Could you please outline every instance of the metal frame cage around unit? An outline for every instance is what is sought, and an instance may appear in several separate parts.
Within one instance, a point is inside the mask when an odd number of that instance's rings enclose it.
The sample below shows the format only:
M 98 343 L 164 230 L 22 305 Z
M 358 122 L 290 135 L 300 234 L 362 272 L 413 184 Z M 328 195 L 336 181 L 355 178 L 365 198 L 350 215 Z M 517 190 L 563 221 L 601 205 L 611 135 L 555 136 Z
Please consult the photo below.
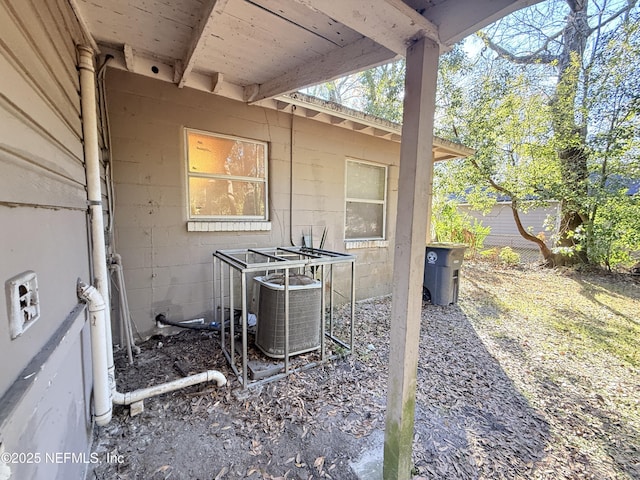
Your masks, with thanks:
M 355 286 L 355 255 L 305 247 L 273 247 L 267 248 L 217 250 L 213 255 L 213 302 L 215 321 L 220 325 L 222 350 L 228 362 L 243 388 L 282 378 L 288 374 L 314 367 L 324 362 L 352 353 L 354 340 Z M 248 355 L 248 336 L 251 302 L 258 304 L 272 303 L 277 300 L 279 305 L 277 318 L 271 317 L 260 325 L 260 313 L 257 319 L 257 347 L 268 356 L 283 359 L 285 368 L 276 368 L 262 378 L 249 380 Z M 337 263 L 350 267 L 349 302 L 348 340 L 338 338 L 334 328 L 334 267 Z M 320 349 L 317 360 L 304 362 L 292 368 L 291 357 L 297 354 Z M 292 321 L 294 328 L 304 328 L 306 337 L 301 340 L 294 335 L 293 344 L 291 340 Z M 266 324 L 281 331 L 274 340 L 262 330 Z M 339 352 L 327 356 L 325 338 L 337 345 Z M 297 274 L 313 280 L 302 286 L 291 284 Z M 271 280 L 274 273 L 280 273 L 282 277 L 276 286 Z M 254 299 L 265 292 L 270 296 L 269 301 Z M 309 331 L 316 324 L 319 330 L 317 335 Z M 236 346 L 235 339 L 238 334 L 241 338 L 241 345 Z M 304 325 L 296 323 L 298 316 L 302 316 Z M 237 315 L 241 318 L 238 327 L 234 319 Z M 314 343 L 319 337 L 319 346 L 309 344 Z M 319 306 L 319 312 L 311 311 Z

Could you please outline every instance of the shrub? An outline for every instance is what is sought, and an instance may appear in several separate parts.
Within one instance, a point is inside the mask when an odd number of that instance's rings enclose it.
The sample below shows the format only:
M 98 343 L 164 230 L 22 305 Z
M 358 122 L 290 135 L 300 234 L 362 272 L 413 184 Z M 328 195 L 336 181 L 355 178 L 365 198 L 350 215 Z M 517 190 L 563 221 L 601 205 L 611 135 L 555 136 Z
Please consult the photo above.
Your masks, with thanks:
M 510 247 L 506 246 L 508 247 L 503 247 L 500 251 L 499 255 L 498 255 L 502 263 L 509 265 L 515 265 L 520 263 L 520 254 L 516 252 Z
M 480 257 L 486 260 L 492 261 L 496 261 L 498 257 L 499 249 L 496 247 L 495 247 L 488 249 L 479 251 L 479 253 Z
M 475 257 L 479 250 L 483 248 L 484 241 L 490 232 L 490 227 L 481 225 L 482 223 L 465 213 L 459 212 L 456 203 L 449 201 L 443 201 L 439 202 L 434 202 L 432 221 L 432 225 L 435 232 L 435 239 L 439 242 L 463 243 L 467 245 L 468 249 L 466 255 L 471 257 Z

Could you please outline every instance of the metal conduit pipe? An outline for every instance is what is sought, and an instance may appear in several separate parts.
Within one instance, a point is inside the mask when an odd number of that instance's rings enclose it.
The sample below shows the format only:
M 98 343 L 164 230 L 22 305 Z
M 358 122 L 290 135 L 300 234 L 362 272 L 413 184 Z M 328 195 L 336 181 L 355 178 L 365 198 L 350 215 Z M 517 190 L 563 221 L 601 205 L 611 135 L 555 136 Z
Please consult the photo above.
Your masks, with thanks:
M 294 174 L 294 155 L 293 151 L 294 145 L 294 120 L 296 108 L 294 104 L 291 111 L 290 132 L 290 145 L 289 159 L 290 163 L 289 178 L 289 224 L 290 242 L 291 246 L 297 246 L 293 238 L 293 196 Z
M 92 252 L 92 258 L 94 267 L 95 287 L 100 293 L 106 305 L 110 306 L 109 281 L 105 243 L 105 235 L 102 200 L 100 166 L 100 154 L 98 138 L 96 87 L 94 64 L 94 51 L 88 46 L 78 46 L 78 66 L 80 73 L 80 85 L 83 139 L 86 175 L 87 179 L 87 194 L 90 212 Z M 107 347 L 107 365 L 110 389 L 115 392 L 115 371 L 113 359 L 110 308 L 106 308 L 104 312 L 104 337 Z
M 120 331 L 121 341 L 126 348 L 129 359 L 129 363 L 133 365 L 133 351 L 139 354 L 140 350 L 135 344 L 132 326 L 132 322 L 129 308 L 128 299 L 126 292 L 122 262 L 120 254 L 115 253 L 111 255 L 112 262 L 109 268 L 114 271 L 116 276 L 116 289 L 118 290 L 119 308 L 121 323 Z

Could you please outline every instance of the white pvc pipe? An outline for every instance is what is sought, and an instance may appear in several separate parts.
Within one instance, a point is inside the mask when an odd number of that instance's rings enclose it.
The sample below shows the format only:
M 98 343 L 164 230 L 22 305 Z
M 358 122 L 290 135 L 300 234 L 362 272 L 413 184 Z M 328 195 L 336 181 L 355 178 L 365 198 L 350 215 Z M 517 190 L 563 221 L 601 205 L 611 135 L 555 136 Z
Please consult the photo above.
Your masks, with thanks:
M 215 381 L 219 387 L 226 385 L 227 381 L 224 375 L 220 372 L 214 370 L 210 370 L 204 372 L 154 386 L 125 393 L 114 392 L 113 403 L 120 405 L 129 405 L 151 397 L 201 383 Z
M 117 285 L 120 305 L 121 329 L 121 342 L 126 343 L 126 346 L 130 364 L 133 364 L 133 350 L 135 349 L 138 354 L 140 349 L 135 345 L 135 341 L 131 324 L 132 324 L 125 287 L 124 276 L 121 257 L 119 254 L 115 253 L 111 256 L 112 260 L 110 267 L 116 274 Z
M 113 360 L 109 287 L 109 278 L 106 255 L 104 221 L 103 215 L 98 135 L 95 70 L 94 71 L 94 51 L 88 46 L 78 46 L 78 65 L 80 73 L 80 85 L 85 164 L 87 180 L 87 194 L 91 216 L 92 256 L 95 277 L 94 282 L 107 307 L 104 312 L 104 341 L 107 346 L 107 364 L 109 384 L 111 391 L 115 391 L 115 370 Z
M 104 339 L 104 327 L 106 307 L 101 295 L 96 288 L 85 283 L 78 281 L 78 296 L 89 305 L 91 333 L 92 357 L 95 420 L 100 427 L 109 423 L 112 417 L 112 402 L 119 405 L 130 405 L 151 397 L 201 383 L 215 381 L 219 387 L 226 385 L 227 381 L 224 375 L 220 372 L 211 370 L 154 386 L 129 392 L 123 393 L 110 389 L 108 376 L 107 361 L 107 345 Z
M 92 257 L 95 275 L 95 288 L 82 283 L 82 296 L 90 304 L 93 373 L 94 379 L 94 407 L 97 425 L 105 425 L 110 421 L 112 413 L 112 403 L 127 405 L 138 402 L 150 397 L 200 383 L 215 380 L 219 387 L 228 383 L 223 374 L 212 370 L 155 386 L 126 393 L 117 392 L 116 388 L 110 315 L 109 278 L 106 255 L 99 154 L 95 72 L 93 62 L 94 52 L 90 47 L 78 46 L 78 64 L 80 72 L 80 82 L 85 164 L 87 179 L 87 194 L 91 215 Z
M 78 281 L 77 288 L 78 297 L 85 301 L 88 305 L 91 340 L 94 412 L 96 424 L 100 426 L 108 425 L 112 416 L 112 404 L 107 365 L 107 345 L 104 340 L 105 306 L 104 300 L 96 288 Z

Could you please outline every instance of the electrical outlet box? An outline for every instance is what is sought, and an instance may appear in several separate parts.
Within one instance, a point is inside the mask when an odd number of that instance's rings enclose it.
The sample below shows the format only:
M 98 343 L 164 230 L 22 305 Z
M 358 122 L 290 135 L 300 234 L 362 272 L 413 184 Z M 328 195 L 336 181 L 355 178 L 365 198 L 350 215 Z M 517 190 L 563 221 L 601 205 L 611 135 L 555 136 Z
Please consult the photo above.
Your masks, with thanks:
M 28 270 L 10 279 L 5 282 L 5 289 L 11 338 L 14 339 L 18 337 L 39 319 L 40 315 L 40 307 L 36 272 Z

